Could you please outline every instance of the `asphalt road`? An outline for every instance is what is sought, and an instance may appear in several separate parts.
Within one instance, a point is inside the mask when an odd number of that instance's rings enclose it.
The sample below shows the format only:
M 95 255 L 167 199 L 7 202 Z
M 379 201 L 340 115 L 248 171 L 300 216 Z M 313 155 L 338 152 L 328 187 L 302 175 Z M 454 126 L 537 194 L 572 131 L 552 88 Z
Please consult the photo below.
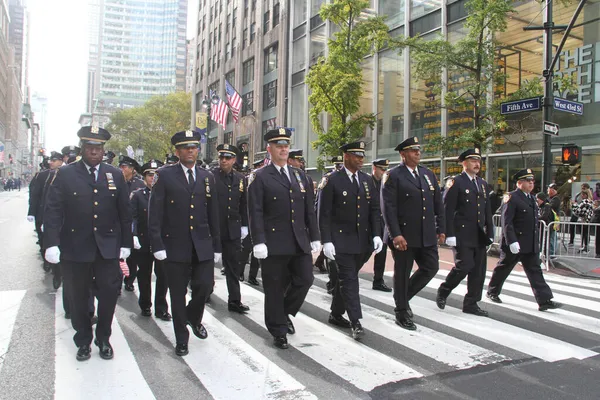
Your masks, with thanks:
M 557 301 L 565 304 L 563 309 L 544 313 L 538 312 L 524 274 L 515 271 L 505 286 L 502 306 L 483 301 L 480 305 L 490 313 L 489 319 L 460 313 L 465 284 L 458 287 L 443 312 L 435 307 L 435 290 L 448 271 L 450 252 L 442 251 L 442 269 L 430 285 L 411 302 L 418 330 L 409 333 L 393 323 L 393 299 L 390 293 L 371 291 L 368 267 L 361 276 L 361 296 L 366 334 L 361 344 L 352 340 L 348 331 L 327 324 L 330 297 L 324 292 L 326 277 L 318 274 L 301 312 L 294 320 L 298 334 L 289 337 L 291 348 L 285 351 L 274 348 L 263 323 L 264 298 L 261 289 L 242 283 L 242 300 L 252 308 L 248 315 L 230 314 L 226 308 L 227 290 L 222 276 L 215 269 L 216 287 L 204 321 L 210 336 L 206 341 L 190 338 L 190 355 L 181 359 L 173 351 L 174 334 L 170 323 L 140 316 L 136 293 L 124 292 L 118 303 L 111 340 L 116 356 L 112 361 L 101 360 L 94 346 L 91 360 L 78 364 L 69 321 L 64 319 L 60 294 L 52 289 L 51 275 L 43 272 L 32 224 L 26 221 L 28 192 L 0 192 L 0 399 L 209 399 L 533 399 L 597 399 L 600 392 L 600 282 L 551 274 L 545 274 Z

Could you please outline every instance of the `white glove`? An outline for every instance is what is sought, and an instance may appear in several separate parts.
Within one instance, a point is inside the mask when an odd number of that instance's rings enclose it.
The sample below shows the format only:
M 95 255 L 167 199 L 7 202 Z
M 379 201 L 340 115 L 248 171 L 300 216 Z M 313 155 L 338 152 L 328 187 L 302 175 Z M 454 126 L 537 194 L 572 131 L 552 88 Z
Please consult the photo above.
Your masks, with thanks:
M 249 232 L 248 227 L 244 226 L 242 226 L 241 229 L 241 240 L 244 240 L 247 236 Z
M 326 242 L 328 243 L 324 243 L 323 250 L 324 254 L 327 258 L 331 260 L 335 260 L 335 254 L 336 256 L 335 248 L 332 242 Z
M 511 253 L 516 254 L 518 254 L 520 250 L 520 246 L 518 242 L 515 242 L 509 245 Z
M 124 260 L 128 258 L 131 254 L 131 249 L 129 248 L 120 248 L 120 252 L 119 259 L 123 259 Z
M 35 218 L 34 216 L 28 215 L 27 217 L 27 221 L 30 222 L 34 222 Z
M 133 237 L 134 249 L 138 250 L 141 249 L 141 245 L 137 236 L 135 236 Z
M 167 254 L 165 250 L 161 250 L 153 253 L 155 259 L 159 261 L 165 260 L 167 258 Z
M 456 247 L 457 243 L 456 237 L 449 237 L 447 238 L 446 239 L 446 244 L 451 247 Z
M 58 264 L 60 261 L 60 250 L 58 246 L 53 246 L 46 249 L 45 254 L 45 258 L 49 263 L 54 264 Z
M 268 249 L 266 245 L 267 244 L 260 243 L 262 244 L 255 245 L 253 248 L 253 254 L 255 258 L 260 259 L 264 259 L 268 257 Z
M 321 250 L 321 246 L 322 248 L 321 242 L 317 240 L 310 243 L 311 247 L 312 254 L 313 253 L 319 253 Z
M 378 236 L 377 236 L 373 238 L 374 252 L 376 254 L 378 254 L 383 248 L 383 243 L 380 237 Z
M 214 253 L 214 262 L 215 264 L 219 263 L 222 259 L 222 253 Z

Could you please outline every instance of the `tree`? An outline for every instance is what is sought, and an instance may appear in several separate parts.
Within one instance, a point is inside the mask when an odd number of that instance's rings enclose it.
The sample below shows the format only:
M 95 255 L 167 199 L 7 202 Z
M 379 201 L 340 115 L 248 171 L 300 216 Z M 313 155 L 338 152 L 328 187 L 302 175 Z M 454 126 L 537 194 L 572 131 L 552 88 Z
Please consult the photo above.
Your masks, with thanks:
M 372 56 L 389 42 L 388 26 L 384 22 L 384 18 L 379 16 L 369 16 L 364 12 L 369 5 L 369 1 L 361 0 L 334 0 L 328 4 L 324 4 L 319 12 L 321 17 L 337 27 L 337 31 L 328 41 L 328 57 L 320 57 L 316 64 L 311 67 L 306 79 L 310 91 L 309 100 L 311 107 L 309 115 L 311 123 L 319 138 L 311 144 L 319 151 L 318 168 L 322 170 L 327 156 L 339 155 L 339 147 L 345 143 L 362 138 L 367 126 L 373 128 L 376 120 L 375 113 L 359 113 L 360 99 L 362 95 L 363 79 L 361 64 L 365 57 Z M 319 117 L 326 112 L 330 118 L 328 130 L 324 130 Z
M 106 146 L 106 150 L 111 150 L 118 154 L 127 154 L 125 149 L 129 144 L 135 149 L 140 148 L 144 150 L 144 160 L 155 159 L 164 160 L 165 154 L 172 153 L 174 149 L 170 142 L 170 138 L 174 133 L 189 129 L 190 123 L 191 94 L 183 92 L 176 92 L 166 95 L 154 96 L 141 106 L 128 109 L 121 110 L 111 115 L 111 122 L 105 127 L 113 136 Z

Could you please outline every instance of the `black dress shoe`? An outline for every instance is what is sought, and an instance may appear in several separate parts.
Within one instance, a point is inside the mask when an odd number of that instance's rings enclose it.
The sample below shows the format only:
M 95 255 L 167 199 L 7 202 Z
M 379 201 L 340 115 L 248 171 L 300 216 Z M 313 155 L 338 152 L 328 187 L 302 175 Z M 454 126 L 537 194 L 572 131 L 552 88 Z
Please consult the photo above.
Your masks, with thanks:
M 249 277 L 248 279 L 248 283 L 255 286 L 259 286 L 259 283 L 256 278 L 252 277 Z
M 414 317 L 412 310 L 409 305 L 408 307 L 407 305 L 407 307 L 406 311 L 409 317 L 412 318 Z
M 125 290 L 131 292 L 135 291 L 134 290 L 134 288 L 133 284 L 125 284 Z
M 288 332 L 290 334 L 294 334 L 296 333 L 295 328 L 289 316 L 289 315 L 285 318 L 287 318 L 287 322 Z
M 561 308 L 563 304 L 555 302 L 551 300 L 549 300 L 539 305 L 539 311 L 545 311 L 550 309 L 554 309 Z
M 328 322 L 331 324 L 344 328 L 350 328 L 351 326 L 350 321 L 347 320 L 347 319 L 340 315 L 334 315 L 332 312 L 329 316 Z
M 359 321 L 355 321 L 357 322 L 353 322 L 351 327 L 352 329 L 352 336 L 354 340 L 359 340 L 363 337 L 365 333 L 363 328 Z
M 84 361 L 90 359 L 91 355 L 91 349 L 90 345 L 81 345 L 83 346 L 79 346 L 76 357 L 77 361 Z
M 323 273 L 327 273 L 328 272 L 326 267 L 322 264 L 318 264 L 320 265 L 314 265 L 318 268 L 319 272 Z
M 172 319 L 172 317 L 170 313 L 166 312 L 161 312 L 163 313 L 159 313 L 155 314 L 155 318 L 156 317 L 164 321 L 171 321 Z
M 495 294 L 487 293 L 486 296 L 488 298 L 493 302 L 500 304 L 502 303 L 502 301 L 499 297 L 499 296 Z
M 489 316 L 488 312 L 482 309 L 477 306 L 473 307 L 465 308 L 463 310 L 463 313 L 472 314 L 478 316 L 487 317 Z
M 374 290 L 376 290 L 386 292 L 392 292 L 392 288 L 388 287 L 385 283 L 386 282 L 380 281 L 382 282 L 374 282 L 372 288 Z
M 151 308 L 144 308 L 143 310 L 142 308 L 141 314 L 142 316 L 149 317 L 152 315 L 151 310 Z
M 176 355 L 180 356 L 184 356 L 188 354 L 189 353 L 187 344 L 177 344 L 175 350 L 176 351 Z
M 241 301 L 236 301 L 238 302 L 232 302 L 228 303 L 228 310 L 231 311 L 235 312 L 242 313 L 242 314 L 248 311 L 249 311 L 250 308 L 242 303 Z
M 288 349 L 289 347 L 288 342 L 286 336 L 277 336 L 275 337 L 274 338 L 274 345 L 279 348 L 282 349 Z
M 102 359 L 108 360 L 112 359 L 114 355 L 112 347 L 108 341 L 104 342 L 100 342 L 96 339 L 95 338 L 94 343 L 99 349 L 99 354 Z
M 416 330 L 416 326 L 408 315 L 398 315 L 397 313 L 396 318 L 396 324 L 407 330 Z
M 60 274 L 55 274 L 53 277 L 53 287 L 56 291 L 57 290 L 60 288 L 62 282 L 62 278 L 61 278 Z
M 205 328 L 201 323 L 197 324 L 193 324 L 189 321 L 187 321 L 187 324 L 192 328 L 193 334 L 197 337 L 201 339 L 205 339 L 209 336 Z
M 436 297 L 436 304 L 438 307 L 438 308 L 442 310 L 445 309 L 446 302 L 446 298 L 442 296 L 438 295 Z
M 97 324 L 98 320 L 98 317 L 94 315 L 91 318 L 91 325 L 93 325 Z

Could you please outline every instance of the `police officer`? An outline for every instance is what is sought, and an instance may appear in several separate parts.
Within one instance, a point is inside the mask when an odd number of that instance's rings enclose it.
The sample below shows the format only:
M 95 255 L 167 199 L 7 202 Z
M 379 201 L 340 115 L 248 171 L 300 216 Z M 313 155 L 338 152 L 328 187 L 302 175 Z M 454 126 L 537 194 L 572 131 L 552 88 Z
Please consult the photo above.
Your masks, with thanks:
M 439 268 L 439 258 L 437 244 L 445 242 L 445 219 L 439 184 L 433 172 L 419 164 L 421 155 L 420 145 L 417 137 L 411 137 L 399 144 L 395 150 L 400 152 L 403 162 L 385 173 L 382 179 L 382 210 L 386 226 L 387 242 L 391 249 L 394 260 L 394 291 L 396 323 L 406 329 L 415 331 L 416 327 L 412 320 L 412 312 L 409 305 L 409 300 L 427 285 L 436 274 Z M 410 277 L 413 262 L 417 262 L 418 270 Z
M 104 159 L 103 157 L 103 162 L 107 163 L 112 165 L 112 164 L 116 155 L 114 152 L 109 150 L 110 151 L 105 152 Z
M 171 321 L 172 318 L 168 311 L 168 305 L 166 299 L 167 287 L 166 273 L 163 267 L 163 261 L 155 261 L 151 250 L 148 226 L 148 209 L 150 195 L 156 169 L 164 165 L 159 160 L 151 160 L 141 167 L 141 171 L 146 187 L 132 192 L 130 196 L 130 200 L 133 222 L 132 229 L 133 233 L 134 251 L 139 268 L 137 275 L 140 294 L 138 303 L 140 307 L 142 315 L 148 317 L 152 314 L 151 310 L 152 304 L 151 298 L 152 290 L 151 286 L 153 265 L 156 278 L 155 301 L 155 316 L 164 321 Z
M 109 342 L 112 320 L 115 309 L 121 273 L 118 259 L 125 259 L 129 256 L 133 243 L 131 229 L 132 220 L 130 211 L 127 185 L 119 170 L 101 162 L 104 154 L 104 145 L 110 138 L 110 133 L 102 128 L 86 126 L 81 128 L 78 133 L 82 148 L 82 160 L 57 170 L 48 192 L 44 221 L 44 239 L 47 246 L 45 257 L 51 264 L 60 262 L 66 285 L 71 288 L 69 297 L 73 327 L 76 332 L 74 340 L 78 347 L 77 360 L 82 361 L 90 358 L 90 346 L 93 336 L 91 318 L 88 307 L 93 278 L 98 300 L 98 321 L 94 343 L 99 347 L 100 356 L 104 359 L 113 359 L 113 349 Z
M 374 255 L 374 277 L 372 287 L 373 290 L 377 290 L 385 292 L 390 292 L 393 290 L 386 285 L 383 278 L 384 276 L 387 253 L 387 244 L 384 243 L 381 251 Z M 384 173 L 389 169 L 389 160 L 381 158 L 372 161 L 372 179 L 376 190 L 379 196 L 381 190 L 381 180 Z M 381 230 L 378 236 L 383 237 L 385 224 L 381 215 Z
M 144 183 L 136 174 L 140 169 L 139 163 L 134 159 L 127 156 L 121 155 L 119 157 L 119 161 L 118 165 L 122 172 L 129 190 L 129 194 L 138 189 L 142 189 L 146 186 Z M 137 252 L 133 252 L 130 257 L 126 260 L 130 275 L 124 278 L 125 290 L 130 292 L 134 291 L 134 286 L 133 284 L 137 276 L 138 265 Z
M 309 181 L 309 184 L 314 193 L 315 187 L 314 182 L 312 178 L 309 174 L 306 174 L 305 165 L 305 160 L 303 156 L 303 149 L 292 149 L 289 153 L 288 161 L 288 165 L 295 168 L 300 169 L 305 172 L 306 176 Z
M 250 174 L 248 178 L 248 206 L 254 256 L 261 261 L 262 277 L 265 296 L 265 322 L 269 332 L 273 335 L 275 346 L 284 349 L 288 348 L 286 333 L 295 334 L 295 329 L 288 315 L 294 315 L 298 312 L 313 281 L 311 252 L 320 252 L 319 232 L 314 207 L 314 195 L 308 186 L 309 182 L 302 171 L 287 165 L 291 130 L 284 128 L 267 131 L 264 137 L 271 160 L 270 164 Z
M 64 164 L 70 164 L 79 160 L 76 158 L 80 157 L 81 150 L 80 147 L 71 145 L 72 146 L 66 146 L 62 148 L 63 160 Z
M 180 356 L 187 355 L 189 334 L 186 325 L 190 325 L 195 336 L 201 339 L 206 339 L 208 334 L 202 323 L 205 303 L 211 291 L 214 280 L 214 265 L 222 259 L 218 208 L 214 175 L 196 165 L 200 146 L 200 136 L 198 132 L 188 130 L 175 133 L 170 140 L 180 160 L 177 164 L 164 166 L 156 171 L 149 206 L 149 224 L 150 244 L 155 258 L 160 261 L 164 261 L 170 295 L 174 329 L 176 340 L 176 354 Z M 186 305 L 186 292 L 191 279 L 192 300 Z
M 241 249 L 241 243 L 248 235 L 248 220 L 246 196 L 246 188 L 243 174 L 233 170 L 239 151 L 236 146 L 228 144 L 219 144 L 217 148 L 219 160 L 219 166 L 212 169 L 216 184 L 216 192 L 219 208 L 221 242 L 226 280 L 229 295 L 228 302 L 228 310 L 241 313 L 247 312 L 250 308 L 241 302 L 240 285 L 240 265 L 239 260 Z
M 35 223 L 35 230 L 38 236 L 38 242 L 40 249 L 40 253 L 42 256 L 45 249 L 43 242 L 43 235 L 42 230 L 44 205 L 43 200 L 43 194 L 44 188 L 48 182 L 51 170 L 58 168 L 58 165 L 56 159 L 51 157 L 57 154 L 53 151 L 52 156 L 48 158 L 47 164 L 44 164 L 45 169 L 36 174 L 30 185 L 29 196 L 29 208 L 27 216 L 27 221 Z M 46 272 L 50 271 L 51 267 L 45 260 L 43 267 Z
M 326 257 L 335 261 L 338 277 L 333 293 L 329 323 L 345 328 L 352 328 L 352 338 L 359 340 L 365 333 L 359 320 L 362 316 L 359 294 L 358 273 L 373 251 L 377 253 L 383 249 L 383 243 L 381 237 L 381 215 L 379 205 L 379 194 L 371 177 L 361 171 L 365 152 L 365 141 L 344 144 L 340 149 L 344 152 L 344 167 L 323 178 L 319 186 L 318 219 L 323 242 L 323 250 Z M 350 321 L 342 316 L 346 312 Z
M 504 195 L 503 200 L 501 219 L 502 223 L 501 246 L 500 258 L 494 270 L 488 286 L 487 297 L 495 303 L 503 303 L 499 297 L 504 282 L 516 264 L 520 260 L 531 286 L 540 311 L 562 307 L 560 303 L 552 302 L 553 294 L 545 280 L 540 266 L 539 251 L 539 231 L 538 208 L 535 198 L 531 193 L 534 187 L 535 181 L 532 169 L 524 169 L 517 172 L 512 178 L 516 181 L 517 189 Z
M 477 303 L 481 300 L 487 265 L 486 247 L 493 242 L 493 226 L 491 204 L 487 191 L 487 183 L 481 178 L 477 176 L 481 166 L 481 157 L 479 148 L 465 150 L 457 159 L 463 165 L 463 172 L 449 181 L 443 197 L 446 220 L 447 245 L 451 246 L 454 254 L 455 265 L 437 291 L 436 304 L 441 309 L 445 308 L 447 298 L 453 289 L 457 287 L 464 278 L 468 277 L 467 290 L 463 303 L 462 312 L 486 317 L 488 313 L 480 308 Z
M 175 164 L 179 162 L 179 158 L 175 155 L 173 154 L 166 154 L 165 163 L 166 165 L 170 165 Z
M 240 278 L 243 281 L 245 266 L 248 260 L 249 255 L 250 257 L 250 266 L 248 276 L 248 283 L 254 286 L 259 286 L 259 281 L 257 280 L 257 276 L 259 268 L 259 263 L 252 251 L 252 239 L 250 234 L 242 240 L 242 244 Z M 253 164 L 253 172 L 260 168 L 264 165 L 264 159 L 258 159 Z M 248 176 L 245 175 L 244 183 L 248 188 Z

